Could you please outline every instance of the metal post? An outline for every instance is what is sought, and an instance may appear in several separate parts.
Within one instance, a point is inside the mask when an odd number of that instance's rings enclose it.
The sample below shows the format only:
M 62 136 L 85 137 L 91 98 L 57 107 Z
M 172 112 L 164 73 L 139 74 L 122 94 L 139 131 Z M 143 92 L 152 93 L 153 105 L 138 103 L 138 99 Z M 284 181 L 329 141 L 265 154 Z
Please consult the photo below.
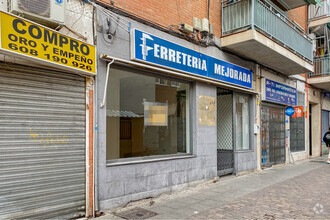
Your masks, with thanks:
M 323 25 L 325 26 L 325 31 L 324 29 L 326 36 L 325 35 L 326 40 L 327 50 L 327 54 L 329 54 L 329 42 L 328 29 L 327 24 Z
M 251 9 L 251 29 L 255 29 L 254 24 L 255 23 L 254 19 L 255 5 L 255 0 L 252 0 Z
M 222 33 L 221 31 L 221 37 L 223 34 L 223 23 L 224 25 L 223 16 L 223 3 L 224 3 L 222 0 L 221 5 L 221 29 Z

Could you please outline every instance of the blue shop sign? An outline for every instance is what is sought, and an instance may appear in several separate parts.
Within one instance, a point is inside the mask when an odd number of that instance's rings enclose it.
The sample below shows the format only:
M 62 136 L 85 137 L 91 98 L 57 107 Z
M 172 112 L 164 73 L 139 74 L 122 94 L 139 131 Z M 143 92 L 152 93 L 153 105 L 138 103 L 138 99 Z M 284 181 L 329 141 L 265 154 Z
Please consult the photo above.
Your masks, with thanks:
M 248 69 L 232 64 L 198 52 L 179 45 L 144 32 L 135 29 L 131 32 L 132 36 L 131 44 L 132 50 L 131 59 L 159 66 L 165 67 L 170 69 L 177 70 L 196 75 L 214 79 L 244 87 L 252 88 L 252 72 Z
M 266 86 L 265 94 L 266 100 L 273 102 L 280 103 L 282 104 L 296 106 L 297 104 L 297 92 L 296 88 L 291 87 L 274 81 L 267 79 L 265 79 L 265 88 Z

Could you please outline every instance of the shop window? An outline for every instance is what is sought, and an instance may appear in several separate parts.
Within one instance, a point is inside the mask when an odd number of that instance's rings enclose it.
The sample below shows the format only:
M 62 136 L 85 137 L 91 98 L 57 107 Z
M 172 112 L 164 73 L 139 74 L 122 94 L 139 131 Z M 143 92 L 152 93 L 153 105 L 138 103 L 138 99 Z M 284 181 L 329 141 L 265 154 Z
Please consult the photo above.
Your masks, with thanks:
M 237 94 L 235 96 L 236 116 L 236 141 L 236 150 L 246 150 L 251 149 L 250 146 L 250 119 L 249 114 L 250 116 L 249 103 L 249 95 Z
M 124 158 L 140 158 L 151 156 L 172 155 L 185 154 L 190 153 L 189 142 L 189 94 L 190 84 L 175 80 L 167 79 L 140 74 L 128 70 L 116 69 L 112 69 L 110 73 L 108 85 L 107 97 L 106 146 L 106 159 L 112 161 Z

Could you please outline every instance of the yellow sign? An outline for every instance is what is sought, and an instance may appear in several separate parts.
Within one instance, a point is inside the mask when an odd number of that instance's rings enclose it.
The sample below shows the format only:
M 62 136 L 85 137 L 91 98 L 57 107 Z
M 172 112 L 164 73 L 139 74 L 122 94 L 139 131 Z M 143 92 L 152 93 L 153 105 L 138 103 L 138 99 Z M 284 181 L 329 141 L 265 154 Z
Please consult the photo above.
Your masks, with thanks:
M 15 16 L 2 12 L 0 13 L 1 25 L 1 48 L 12 52 L 58 64 L 64 66 L 69 67 L 94 74 L 96 73 L 95 58 L 95 47 L 78 40 L 71 38 L 49 29 Z

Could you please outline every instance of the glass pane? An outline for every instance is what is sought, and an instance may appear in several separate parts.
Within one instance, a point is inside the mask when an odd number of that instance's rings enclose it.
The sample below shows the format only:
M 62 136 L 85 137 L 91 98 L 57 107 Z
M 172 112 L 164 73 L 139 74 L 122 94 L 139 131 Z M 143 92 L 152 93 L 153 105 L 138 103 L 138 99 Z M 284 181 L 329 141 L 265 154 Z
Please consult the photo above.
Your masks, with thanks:
M 297 117 L 293 118 L 294 117 L 290 117 L 290 150 L 291 152 L 295 152 L 304 151 L 305 149 L 305 117 Z M 300 106 L 304 106 L 305 96 L 304 94 L 298 92 L 297 97 L 297 105 Z M 305 116 L 305 112 L 304 115 Z
M 250 149 L 249 126 L 249 96 L 245 95 L 235 95 L 236 113 L 236 150 L 243 150 Z
M 189 153 L 189 88 L 189 84 L 161 78 L 137 74 L 127 70 L 112 69 L 110 74 L 107 95 L 107 149 L 106 156 L 107 160 L 123 158 L 184 153 Z

